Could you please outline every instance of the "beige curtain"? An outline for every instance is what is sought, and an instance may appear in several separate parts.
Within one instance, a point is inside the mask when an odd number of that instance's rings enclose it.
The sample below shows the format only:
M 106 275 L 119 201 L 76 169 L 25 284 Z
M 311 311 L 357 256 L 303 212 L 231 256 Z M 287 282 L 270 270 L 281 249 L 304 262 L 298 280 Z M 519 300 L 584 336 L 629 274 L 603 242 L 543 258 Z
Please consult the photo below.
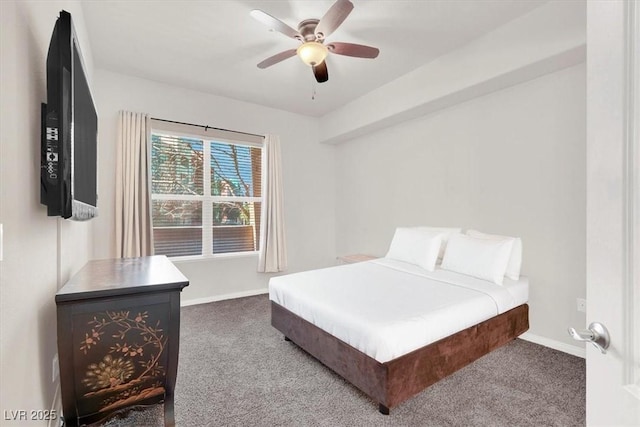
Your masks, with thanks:
M 147 256 L 153 254 L 152 228 L 150 212 L 150 160 L 150 119 L 148 114 L 119 111 L 116 169 L 116 254 L 118 258 Z
M 264 140 L 263 157 L 263 171 L 264 176 L 263 183 L 263 212 L 261 220 L 261 226 L 260 247 L 258 267 L 258 272 L 279 272 L 287 269 L 287 261 L 282 188 L 282 178 L 280 154 L 280 144 L 279 137 L 274 135 L 266 135 Z

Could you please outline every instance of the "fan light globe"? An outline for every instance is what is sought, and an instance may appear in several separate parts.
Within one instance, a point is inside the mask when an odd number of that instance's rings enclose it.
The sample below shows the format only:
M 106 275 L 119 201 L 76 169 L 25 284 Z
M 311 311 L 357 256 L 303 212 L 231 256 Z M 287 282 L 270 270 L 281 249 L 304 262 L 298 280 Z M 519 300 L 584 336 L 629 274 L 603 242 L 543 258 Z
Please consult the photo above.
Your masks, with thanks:
M 318 42 L 314 41 L 309 41 L 311 42 L 306 42 L 299 46 L 297 50 L 297 54 L 304 63 L 309 66 L 314 66 L 322 63 L 328 54 L 328 50 L 326 46 Z

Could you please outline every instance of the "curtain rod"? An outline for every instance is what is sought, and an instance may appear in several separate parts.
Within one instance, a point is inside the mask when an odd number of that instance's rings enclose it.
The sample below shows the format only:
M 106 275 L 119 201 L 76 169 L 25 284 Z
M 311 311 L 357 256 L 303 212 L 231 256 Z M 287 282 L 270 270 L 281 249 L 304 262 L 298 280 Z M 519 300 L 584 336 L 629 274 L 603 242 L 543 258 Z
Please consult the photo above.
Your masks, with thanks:
M 253 136 L 264 138 L 264 135 L 255 134 L 246 132 L 231 130 L 214 127 L 206 125 L 201 125 L 183 122 L 169 120 L 151 117 L 152 120 L 154 120 L 171 123 L 192 126 L 204 128 L 206 132 L 208 129 L 224 131 Z

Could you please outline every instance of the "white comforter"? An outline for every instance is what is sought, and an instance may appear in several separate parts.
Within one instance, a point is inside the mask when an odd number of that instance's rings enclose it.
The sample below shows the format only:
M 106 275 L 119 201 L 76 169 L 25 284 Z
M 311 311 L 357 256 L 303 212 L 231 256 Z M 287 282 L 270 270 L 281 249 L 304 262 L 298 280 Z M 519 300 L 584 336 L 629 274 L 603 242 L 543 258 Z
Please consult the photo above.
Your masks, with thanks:
M 526 302 L 528 298 L 528 280 L 523 277 L 519 282 L 506 280 L 504 286 L 440 269 L 430 272 L 410 264 L 383 258 L 371 261 L 281 276 L 270 279 L 269 286 L 270 299 L 313 324 L 381 362 L 386 362 L 497 315 Z

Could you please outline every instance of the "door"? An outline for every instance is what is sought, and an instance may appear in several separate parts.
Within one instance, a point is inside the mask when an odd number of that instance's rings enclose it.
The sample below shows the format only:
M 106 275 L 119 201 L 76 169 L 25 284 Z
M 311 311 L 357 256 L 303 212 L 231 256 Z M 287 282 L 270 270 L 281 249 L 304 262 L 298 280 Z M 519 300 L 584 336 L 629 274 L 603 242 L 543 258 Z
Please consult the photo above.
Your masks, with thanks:
M 612 341 L 607 353 L 603 354 L 593 346 L 587 344 L 587 425 L 630 426 L 640 426 L 640 241 L 638 237 L 640 229 L 639 181 L 640 155 L 639 131 L 640 123 L 640 2 L 633 0 L 587 1 L 587 323 L 600 322 L 608 329 Z

